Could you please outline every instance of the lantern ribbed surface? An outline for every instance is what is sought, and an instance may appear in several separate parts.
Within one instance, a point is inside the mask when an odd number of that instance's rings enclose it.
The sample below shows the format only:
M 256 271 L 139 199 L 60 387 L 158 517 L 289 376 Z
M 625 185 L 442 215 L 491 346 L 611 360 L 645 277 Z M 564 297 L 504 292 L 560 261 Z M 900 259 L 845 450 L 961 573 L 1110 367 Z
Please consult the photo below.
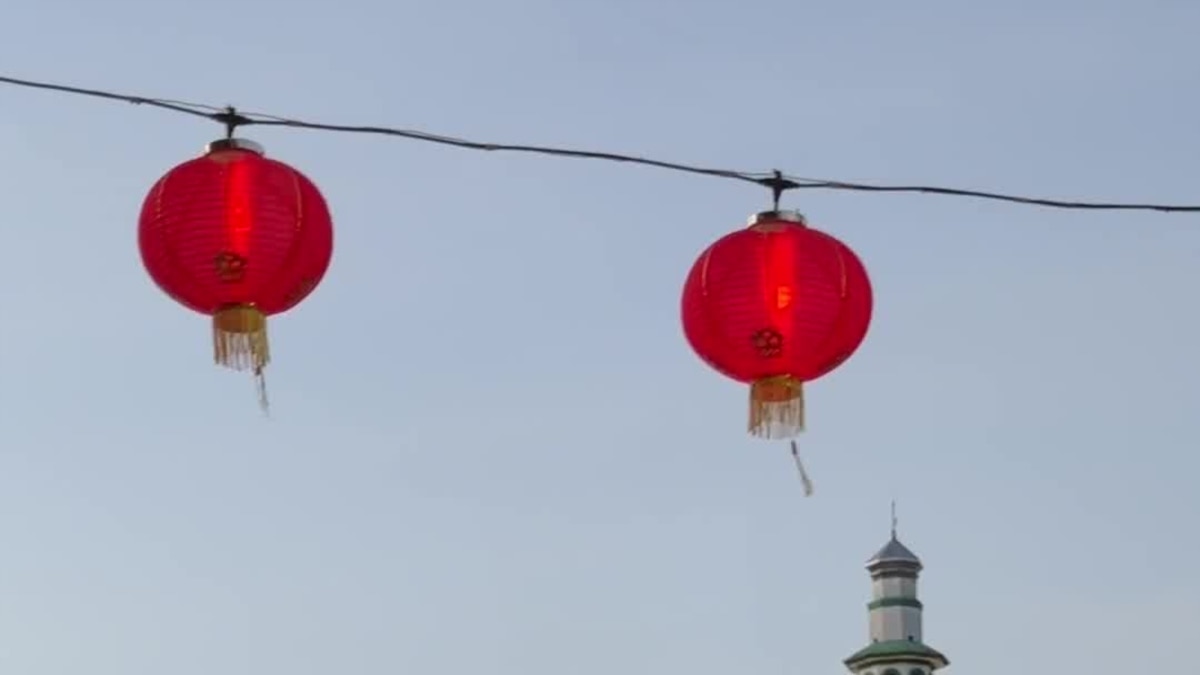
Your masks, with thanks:
M 286 311 L 304 300 L 322 280 L 331 262 L 333 241 L 332 221 L 326 202 L 315 185 L 296 169 L 231 141 L 219 142 L 204 156 L 180 163 L 159 179 L 146 196 L 141 210 L 138 237 L 141 256 L 150 277 L 167 295 L 194 311 L 212 316 L 214 360 L 219 364 L 241 370 L 253 370 L 259 382 L 262 406 L 267 407 L 261 373 L 270 360 L 265 317 Z
M 229 305 L 252 304 L 267 316 L 288 310 L 305 298 L 322 279 L 331 261 L 333 238 L 331 217 L 323 196 L 309 179 L 292 167 L 245 149 L 217 151 L 175 166 L 155 184 L 144 201 L 140 219 L 139 243 L 142 259 L 148 273 L 161 289 L 186 307 L 210 315 Z
M 681 305 L 685 336 L 696 353 L 714 369 L 732 379 L 752 385 L 751 432 L 770 437 L 794 435 L 803 428 L 802 384 L 831 372 L 859 348 L 869 328 L 873 301 L 869 278 L 859 258 L 836 238 L 795 221 L 769 218 L 720 238 L 701 254 L 686 279 Z

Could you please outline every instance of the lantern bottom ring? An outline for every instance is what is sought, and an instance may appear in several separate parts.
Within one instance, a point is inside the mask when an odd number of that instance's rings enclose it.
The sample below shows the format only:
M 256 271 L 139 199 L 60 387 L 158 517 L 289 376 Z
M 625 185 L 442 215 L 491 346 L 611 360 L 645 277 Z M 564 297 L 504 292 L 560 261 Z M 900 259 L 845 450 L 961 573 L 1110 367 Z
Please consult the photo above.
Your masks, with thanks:
M 802 432 L 805 426 L 804 409 L 803 380 L 790 376 L 778 376 L 756 380 L 751 384 L 748 429 L 750 433 L 756 436 L 770 439 L 787 438 L 795 436 Z
M 236 304 L 222 308 L 213 314 L 214 360 L 220 365 L 237 370 L 250 370 L 260 371 L 270 362 L 270 352 L 267 337 L 267 323 L 265 314 L 255 307 L 247 304 Z

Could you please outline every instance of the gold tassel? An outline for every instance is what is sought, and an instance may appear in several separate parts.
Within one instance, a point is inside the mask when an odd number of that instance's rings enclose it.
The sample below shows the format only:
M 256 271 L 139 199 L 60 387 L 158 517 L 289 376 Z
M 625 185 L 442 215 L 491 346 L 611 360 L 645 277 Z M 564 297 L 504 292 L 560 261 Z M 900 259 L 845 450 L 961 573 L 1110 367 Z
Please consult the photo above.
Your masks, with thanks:
M 213 315 L 213 334 L 214 360 L 219 365 L 241 371 L 252 370 L 256 381 L 260 406 L 266 413 L 269 407 L 266 391 L 264 371 L 270 360 L 270 353 L 267 335 L 266 316 L 258 309 L 250 305 L 239 304 L 223 308 Z
M 764 438 L 787 438 L 795 436 L 804 430 L 804 409 L 803 382 L 790 376 L 780 376 L 755 381 L 751 386 L 748 430 L 753 435 Z

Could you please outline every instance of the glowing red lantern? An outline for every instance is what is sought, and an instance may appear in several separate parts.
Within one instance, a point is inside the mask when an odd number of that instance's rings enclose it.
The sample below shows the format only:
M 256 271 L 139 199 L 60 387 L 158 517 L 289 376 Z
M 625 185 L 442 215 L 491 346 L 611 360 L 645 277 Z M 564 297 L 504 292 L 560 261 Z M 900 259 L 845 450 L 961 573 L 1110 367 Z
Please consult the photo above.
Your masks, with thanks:
M 753 216 L 748 227 L 721 237 L 700 255 L 687 277 L 682 296 L 682 318 L 685 335 L 692 348 L 710 366 L 731 379 L 751 384 L 749 430 L 754 435 L 770 438 L 792 437 L 804 429 L 803 383 L 818 379 L 838 367 L 858 349 L 867 334 L 872 314 L 872 289 L 866 270 L 855 253 L 833 236 L 808 227 L 800 213 L 770 210 Z
M 333 241 L 332 220 L 324 198 L 309 179 L 289 165 L 265 157 L 262 147 L 249 140 L 231 138 L 210 143 L 204 155 L 179 164 L 159 179 L 146 196 L 139 219 L 139 246 L 142 260 L 152 280 L 168 295 L 187 308 L 212 317 L 214 358 L 218 364 L 238 370 L 252 370 L 260 386 L 260 402 L 266 407 L 263 372 L 270 359 L 266 325 L 268 316 L 287 311 L 305 299 L 322 279 L 331 261 Z

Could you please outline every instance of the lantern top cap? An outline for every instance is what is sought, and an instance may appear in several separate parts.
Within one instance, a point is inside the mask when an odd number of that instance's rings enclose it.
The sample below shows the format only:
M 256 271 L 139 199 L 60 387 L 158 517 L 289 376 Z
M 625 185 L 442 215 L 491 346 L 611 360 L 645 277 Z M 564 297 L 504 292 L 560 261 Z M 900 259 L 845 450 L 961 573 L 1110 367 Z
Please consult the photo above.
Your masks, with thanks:
M 798 211 L 792 210 L 771 210 L 755 213 L 749 218 L 747 225 L 752 226 L 769 222 L 787 222 L 794 223 L 804 226 L 808 223 L 802 214 Z
M 231 150 L 242 150 L 252 152 L 260 156 L 265 155 L 265 150 L 262 145 L 254 141 L 243 138 L 224 138 L 209 143 L 206 147 L 205 153 L 209 154 L 222 151 Z

